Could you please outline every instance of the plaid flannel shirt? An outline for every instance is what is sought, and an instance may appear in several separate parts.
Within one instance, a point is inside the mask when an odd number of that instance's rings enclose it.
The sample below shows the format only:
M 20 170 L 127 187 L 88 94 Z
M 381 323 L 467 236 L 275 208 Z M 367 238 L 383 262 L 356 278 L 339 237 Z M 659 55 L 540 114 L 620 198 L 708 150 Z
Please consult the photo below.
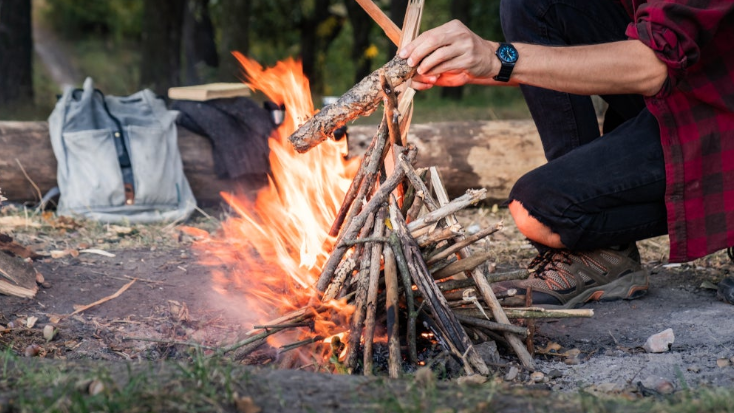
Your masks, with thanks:
M 647 107 L 659 122 L 666 167 L 666 192 L 665 196 L 670 244 L 670 262 L 679 262 L 691 260 L 734 245 L 734 0 L 620 0 L 633 21 L 626 30 L 627 37 L 641 41 L 653 50 L 668 67 L 668 78 L 658 95 L 646 98 Z

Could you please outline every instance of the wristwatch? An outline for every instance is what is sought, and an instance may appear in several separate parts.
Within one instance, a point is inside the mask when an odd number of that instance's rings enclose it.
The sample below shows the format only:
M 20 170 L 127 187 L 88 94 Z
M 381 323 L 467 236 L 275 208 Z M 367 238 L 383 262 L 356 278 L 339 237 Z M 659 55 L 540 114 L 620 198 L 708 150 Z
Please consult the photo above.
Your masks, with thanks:
M 499 74 L 494 77 L 494 80 L 505 82 L 509 82 L 511 74 L 518 59 L 519 55 L 517 49 L 512 44 L 506 43 L 501 43 L 495 53 L 495 54 L 499 59 L 501 63 L 501 68 Z

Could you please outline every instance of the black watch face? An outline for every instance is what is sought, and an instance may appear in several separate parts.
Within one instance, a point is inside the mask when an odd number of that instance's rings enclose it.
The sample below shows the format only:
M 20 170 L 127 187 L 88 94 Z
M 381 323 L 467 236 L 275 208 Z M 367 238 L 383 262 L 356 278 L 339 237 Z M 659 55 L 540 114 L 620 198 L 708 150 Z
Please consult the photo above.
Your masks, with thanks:
M 518 58 L 518 54 L 517 50 L 513 47 L 505 44 L 506 45 L 501 45 L 497 52 L 498 57 L 502 60 L 508 63 L 512 63 L 516 62 Z

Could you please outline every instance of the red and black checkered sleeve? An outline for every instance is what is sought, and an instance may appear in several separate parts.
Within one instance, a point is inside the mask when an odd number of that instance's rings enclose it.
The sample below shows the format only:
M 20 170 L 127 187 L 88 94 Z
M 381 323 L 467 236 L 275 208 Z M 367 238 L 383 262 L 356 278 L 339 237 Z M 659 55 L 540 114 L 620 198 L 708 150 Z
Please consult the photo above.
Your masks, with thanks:
M 686 76 L 687 69 L 695 65 L 700 59 L 700 51 L 712 38 L 718 27 L 729 13 L 734 13 L 734 1 L 730 0 L 648 0 L 635 10 L 634 20 L 629 26 L 626 33 L 629 38 L 640 40 L 654 51 L 660 60 L 668 66 L 669 77 L 661 91 L 661 95 L 667 95 L 680 79 Z

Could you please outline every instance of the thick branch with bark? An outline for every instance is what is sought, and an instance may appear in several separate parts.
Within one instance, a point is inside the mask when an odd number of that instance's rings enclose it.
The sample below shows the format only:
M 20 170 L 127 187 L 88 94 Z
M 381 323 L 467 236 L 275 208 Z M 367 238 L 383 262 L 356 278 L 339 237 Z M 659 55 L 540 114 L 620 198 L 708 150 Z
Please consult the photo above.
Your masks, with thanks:
M 291 143 L 298 152 L 305 152 L 332 136 L 334 131 L 348 122 L 360 116 L 366 116 L 374 112 L 378 107 L 382 94 L 380 86 L 380 72 L 384 71 L 385 76 L 393 86 L 398 86 L 413 76 L 415 69 L 409 66 L 406 60 L 396 57 L 381 68 L 375 71 L 349 90 L 335 103 L 327 106 L 311 118 L 288 138 Z

